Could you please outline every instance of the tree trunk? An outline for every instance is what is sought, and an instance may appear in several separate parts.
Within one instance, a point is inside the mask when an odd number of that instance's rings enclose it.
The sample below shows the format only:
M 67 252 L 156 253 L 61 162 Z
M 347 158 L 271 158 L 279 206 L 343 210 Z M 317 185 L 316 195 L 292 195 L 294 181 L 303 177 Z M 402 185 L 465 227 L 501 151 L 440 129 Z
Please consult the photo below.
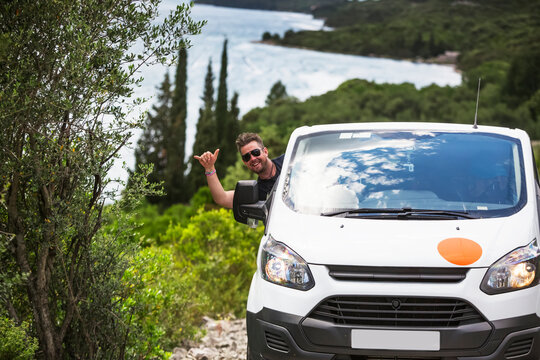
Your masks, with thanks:
M 51 318 L 48 300 L 48 284 L 46 270 L 47 272 L 49 257 L 49 247 L 43 244 L 36 260 L 37 268 L 35 272 L 32 272 L 28 259 L 27 247 L 24 235 L 25 231 L 22 220 L 19 217 L 17 203 L 17 196 L 19 191 L 20 179 L 20 174 L 15 172 L 13 178 L 8 199 L 9 229 L 11 233 L 15 233 L 15 244 L 16 260 L 21 273 L 29 275 L 27 282 L 27 290 L 34 314 L 38 337 L 46 360 L 52 360 L 59 359 L 60 350 L 55 344 L 55 329 L 53 320 Z
M 26 246 L 24 236 L 20 233 L 16 235 L 16 248 L 17 262 L 23 273 L 29 273 L 30 275 L 27 281 L 27 290 L 34 314 L 38 337 L 46 360 L 54 360 L 59 358 L 59 352 L 55 343 L 55 331 L 54 322 L 52 321 L 49 308 L 46 276 L 45 272 L 46 264 L 42 267 L 38 269 L 37 274 L 31 272 L 26 255 Z M 48 250 L 41 251 L 39 262 L 47 262 L 42 260 L 43 257 L 48 257 Z

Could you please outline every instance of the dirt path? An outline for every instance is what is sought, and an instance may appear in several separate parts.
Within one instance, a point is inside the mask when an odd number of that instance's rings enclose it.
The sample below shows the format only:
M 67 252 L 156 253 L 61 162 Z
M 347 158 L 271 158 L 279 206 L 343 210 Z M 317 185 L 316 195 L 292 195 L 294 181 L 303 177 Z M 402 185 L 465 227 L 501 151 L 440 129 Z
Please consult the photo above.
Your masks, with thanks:
M 175 348 L 170 360 L 242 360 L 246 358 L 246 350 L 247 344 L 245 319 L 235 320 L 214 320 L 209 318 L 205 318 L 205 327 L 207 334 L 203 338 L 200 343 L 196 344 L 190 348 Z

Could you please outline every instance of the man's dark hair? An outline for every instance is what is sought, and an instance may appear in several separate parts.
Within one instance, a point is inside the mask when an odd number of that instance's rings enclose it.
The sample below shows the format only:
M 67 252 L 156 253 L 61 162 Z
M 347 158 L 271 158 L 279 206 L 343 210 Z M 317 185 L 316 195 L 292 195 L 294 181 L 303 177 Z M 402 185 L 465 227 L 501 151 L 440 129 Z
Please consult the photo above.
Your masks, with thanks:
M 243 133 L 239 134 L 236 140 L 236 145 L 239 152 L 241 148 L 242 147 L 248 144 L 253 141 L 256 141 L 259 145 L 262 150 L 264 147 L 263 141 L 259 135 L 255 133 Z

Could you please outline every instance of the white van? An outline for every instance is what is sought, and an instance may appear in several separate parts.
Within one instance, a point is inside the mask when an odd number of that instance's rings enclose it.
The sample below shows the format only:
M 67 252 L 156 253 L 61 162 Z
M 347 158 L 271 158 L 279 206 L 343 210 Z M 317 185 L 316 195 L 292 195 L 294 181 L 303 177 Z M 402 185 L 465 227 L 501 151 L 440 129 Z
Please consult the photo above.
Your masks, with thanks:
M 324 125 L 298 128 L 291 136 L 280 177 L 266 202 L 258 202 L 256 181 L 242 181 L 237 184 L 233 211 L 237 220 L 246 223 L 250 219 L 261 219 L 266 226 L 258 254 L 258 269 L 252 280 L 247 306 L 248 360 L 315 359 L 342 360 L 408 359 L 453 360 L 540 360 L 539 213 L 539 186 L 530 140 L 523 130 L 496 127 L 426 123 L 360 123 Z

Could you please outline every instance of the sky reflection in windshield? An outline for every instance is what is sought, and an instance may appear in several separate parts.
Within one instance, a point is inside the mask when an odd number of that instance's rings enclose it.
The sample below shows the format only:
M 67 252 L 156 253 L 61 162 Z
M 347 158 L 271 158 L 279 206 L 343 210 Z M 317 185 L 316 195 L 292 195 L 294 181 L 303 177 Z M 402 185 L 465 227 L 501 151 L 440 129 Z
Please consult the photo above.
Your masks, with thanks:
M 387 132 L 328 133 L 304 138 L 299 141 L 288 172 L 288 185 L 283 199 L 293 210 L 304 213 L 315 214 L 343 209 L 368 208 L 386 209 L 408 207 L 422 209 L 494 212 L 490 215 L 496 216 L 502 210 L 515 209 L 520 201 L 524 201 L 521 155 L 518 144 L 511 138 L 480 133 Z

